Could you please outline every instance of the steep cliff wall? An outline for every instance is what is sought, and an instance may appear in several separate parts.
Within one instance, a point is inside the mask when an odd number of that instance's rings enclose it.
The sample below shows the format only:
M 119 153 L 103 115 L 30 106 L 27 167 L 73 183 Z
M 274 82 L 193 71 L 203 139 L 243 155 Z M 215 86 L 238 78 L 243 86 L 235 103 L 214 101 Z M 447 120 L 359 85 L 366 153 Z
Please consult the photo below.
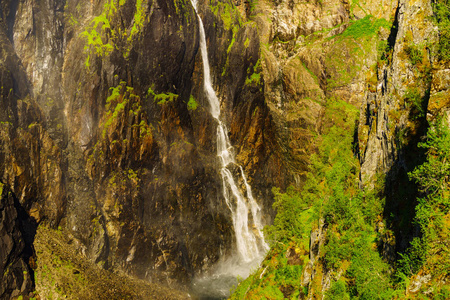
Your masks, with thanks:
M 190 1 L 133 1 L 100 0 L 88 1 L 39 0 L 1 1 L 0 47 L 3 54 L 1 60 L 1 132 L 0 181 L 13 191 L 26 211 L 40 224 L 65 230 L 74 241 L 73 250 L 79 251 L 102 268 L 120 270 L 143 279 L 167 284 L 188 283 L 193 276 L 208 268 L 233 248 L 234 239 L 229 210 L 223 200 L 221 182 L 217 167 L 215 128 L 203 90 L 201 59 L 199 52 L 198 22 Z M 244 2 L 237 9 L 230 0 L 200 3 L 200 12 L 204 19 L 213 69 L 214 84 L 223 107 L 238 161 L 244 168 L 255 191 L 255 196 L 265 209 L 265 221 L 270 224 L 272 216 L 270 188 L 274 185 L 286 186 L 289 176 L 278 150 L 272 119 L 264 99 L 264 82 L 260 76 L 259 41 L 255 22 L 248 22 Z

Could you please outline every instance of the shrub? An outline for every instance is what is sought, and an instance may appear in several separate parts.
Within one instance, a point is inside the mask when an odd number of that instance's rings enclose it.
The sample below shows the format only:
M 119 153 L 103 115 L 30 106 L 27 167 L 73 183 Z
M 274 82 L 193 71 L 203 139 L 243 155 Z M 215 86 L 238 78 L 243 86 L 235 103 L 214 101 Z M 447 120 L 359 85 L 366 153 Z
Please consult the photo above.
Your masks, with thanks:
M 413 65 L 416 65 L 422 62 L 423 58 L 423 54 L 422 52 L 417 46 L 413 45 L 407 45 L 404 50 L 405 52 L 408 56 L 410 60 Z
M 407 91 L 404 98 L 405 103 L 412 109 L 411 112 L 413 115 L 413 119 L 416 118 L 421 118 L 426 116 L 426 104 L 427 104 L 425 100 L 421 95 L 418 89 L 416 88 L 411 88 L 407 90 Z
M 198 106 L 198 104 L 193 96 L 191 95 L 187 104 L 187 108 L 190 110 L 196 110 Z
M 350 298 L 349 294 L 347 292 L 347 286 L 344 280 L 340 279 L 332 284 L 331 288 L 326 292 L 325 297 L 326 300 L 349 300 Z

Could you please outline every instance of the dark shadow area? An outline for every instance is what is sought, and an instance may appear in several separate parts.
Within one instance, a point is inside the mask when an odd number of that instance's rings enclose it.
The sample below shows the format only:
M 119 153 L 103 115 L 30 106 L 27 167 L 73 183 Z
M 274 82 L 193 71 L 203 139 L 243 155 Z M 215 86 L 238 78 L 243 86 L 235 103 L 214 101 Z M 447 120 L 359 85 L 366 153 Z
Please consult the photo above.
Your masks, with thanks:
M 0 299 L 9 299 L 14 296 L 31 296 L 35 289 L 34 273 L 36 257 L 33 245 L 37 227 L 36 223 L 26 212 L 20 204 L 17 198 L 8 187 L 2 184 L 2 190 L 0 202 L 0 241 L 1 239 L 0 248 Z
M 426 119 L 426 112 L 430 95 L 431 81 L 431 74 L 428 70 L 424 75 L 426 89 L 425 94 L 422 98 L 420 104 L 413 105 L 409 112 L 408 119 L 415 125 L 404 128 L 397 129 L 395 133 L 396 137 L 396 145 L 398 150 L 398 155 L 390 171 L 386 174 L 384 192 L 386 199 L 383 216 L 386 221 L 387 229 L 392 231 L 394 239 L 393 243 L 387 247 L 384 245 L 384 250 L 389 249 L 387 254 L 385 251 L 383 254 L 391 263 L 399 259 L 401 254 L 405 253 L 414 237 L 419 237 L 421 233 L 418 225 L 413 222 L 416 215 L 417 198 L 420 197 L 417 184 L 409 179 L 408 173 L 414 170 L 414 168 L 424 163 L 426 159 L 426 150 L 417 146 L 426 136 L 428 128 L 428 123 Z M 393 49 L 396 43 L 398 31 L 398 22 L 401 3 L 399 2 L 395 13 L 395 17 L 388 40 L 388 49 Z
M 14 205 L 16 209 L 17 213 L 17 224 L 22 235 L 25 245 L 21 255 L 24 260 L 28 265 L 30 272 L 31 277 L 33 281 L 33 287 L 35 286 L 34 279 L 34 265 L 36 258 L 34 247 L 34 242 L 38 225 L 34 218 L 30 217 L 23 207 L 21 205 L 16 197 L 14 197 Z
M 425 117 L 416 120 L 417 127 L 414 133 L 408 132 L 404 133 L 406 141 L 401 142 L 397 140 L 397 147 L 400 149 L 399 154 L 393 166 L 386 176 L 384 193 L 386 200 L 383 216 L 386 221 L 387 228 L 393 231 L 395 238 L 395 245 L 391 250 L 395 253 L 389 253 L 389 257 L 395 257 L 396 261 L 399 257 L 398 253 L 404 253 L 409 246 L 413 238 L 420 235 L 420 229 L 414 222 L 416 211 L 417 199 L 420 195 L 417 184 L 409 179 L 408 173 L 414 170 L 415 167 L 424 163 L 426 159 L 426 150 L 417 146 L 427 134 L 428 125 Z
M 391 28 L 390 34 L 388 38 L 388 47 L 389 49 L 393 49 L 395 45 L 397 37 L 399 24 L 398 21 L 400 5 L 400 0 L 399 2 L 396 9 L 396 10 L 393 24 Z
M 7 25 L 7 36 L 8 38 L 11 42 L 13 45 L 13 30 L 16 17 L 16 12 L 18 7 L 19 1 L 20 0 L 10 0 L 9 2 L 9 6 L 7 11 L 3 12 L 8 14 L 5 16 Z

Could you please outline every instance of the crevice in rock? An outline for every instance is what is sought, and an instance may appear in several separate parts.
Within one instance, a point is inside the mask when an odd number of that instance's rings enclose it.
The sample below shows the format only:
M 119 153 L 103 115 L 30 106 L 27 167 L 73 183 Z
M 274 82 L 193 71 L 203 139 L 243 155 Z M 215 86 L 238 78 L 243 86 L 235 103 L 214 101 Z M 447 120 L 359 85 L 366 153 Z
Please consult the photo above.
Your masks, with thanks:
M 33 288 L 35 284 L 34 279 L 35 277 L 33 267 L 29 265 L 35 261 L 36 256 L 34 246 L 33 246 L 35 238 L 38 225 L 36 221 L 29 215 L 19 202 L 15 196 L 14 198 L 14 205 L 16 209 L 18 217 L 18 227 L 22 234 L 22 237 L 25 243 L 23 251 L 22 256 L 24 260 L 28 265 L 33 286 Z
M 9 11 L 4 13 L 7 13 L 6 17 L 7 31 L 7 36 L 9 40 L 13 43 L 13 29 L 15 21 L 17 8 L 19 3 L 19 0 L 8 0 L 10 1 L 9 5 Z
M 401 5 L 400 0 L 398 2 L 398 3 L 395 14 L 394 20 L 388 39 L 388 45 L 389 49 L 393 49 L 395 45 L 397 37 L 399 24 L 399 12 Z

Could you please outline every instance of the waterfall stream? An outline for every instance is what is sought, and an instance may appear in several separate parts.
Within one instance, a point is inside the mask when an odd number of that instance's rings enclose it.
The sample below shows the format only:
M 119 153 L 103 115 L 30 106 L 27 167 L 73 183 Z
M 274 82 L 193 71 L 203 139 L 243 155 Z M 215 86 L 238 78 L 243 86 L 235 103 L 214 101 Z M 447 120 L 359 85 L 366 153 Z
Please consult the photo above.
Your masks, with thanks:
M 207 299 L 222 298 L 227 296 L 232 285 L 236 283 L 236 277 L 247 278 L 251 270 L 259 265 L 269 247 L 265 242 L 262 232 L 261 209 L 254 198 L 242 166 L 236 164 L 234 153 L 227 134 L 227 127 L 221 120 L 220 102 L 212 85 L 204 27 L 202 20 L 197 11 L 197 0 L 191 0 L 198 17 L 199 25 L 201 55 L 203 63 L 204 83 L 204 90 L 210 105 L 210 113 L 217 122 L 217 155 L 220 160 L 220 173 L 222 178 L 223 194 L 227 205 L 230 210 L 236 242 L 236 255 L 219 262 L 212 275 L 207 278 L 201 278 L 196 281 L 198 288 L 202 289 L 201 293 L 205 294 Z M 240 182 L 241 188 L 237 186 Z

